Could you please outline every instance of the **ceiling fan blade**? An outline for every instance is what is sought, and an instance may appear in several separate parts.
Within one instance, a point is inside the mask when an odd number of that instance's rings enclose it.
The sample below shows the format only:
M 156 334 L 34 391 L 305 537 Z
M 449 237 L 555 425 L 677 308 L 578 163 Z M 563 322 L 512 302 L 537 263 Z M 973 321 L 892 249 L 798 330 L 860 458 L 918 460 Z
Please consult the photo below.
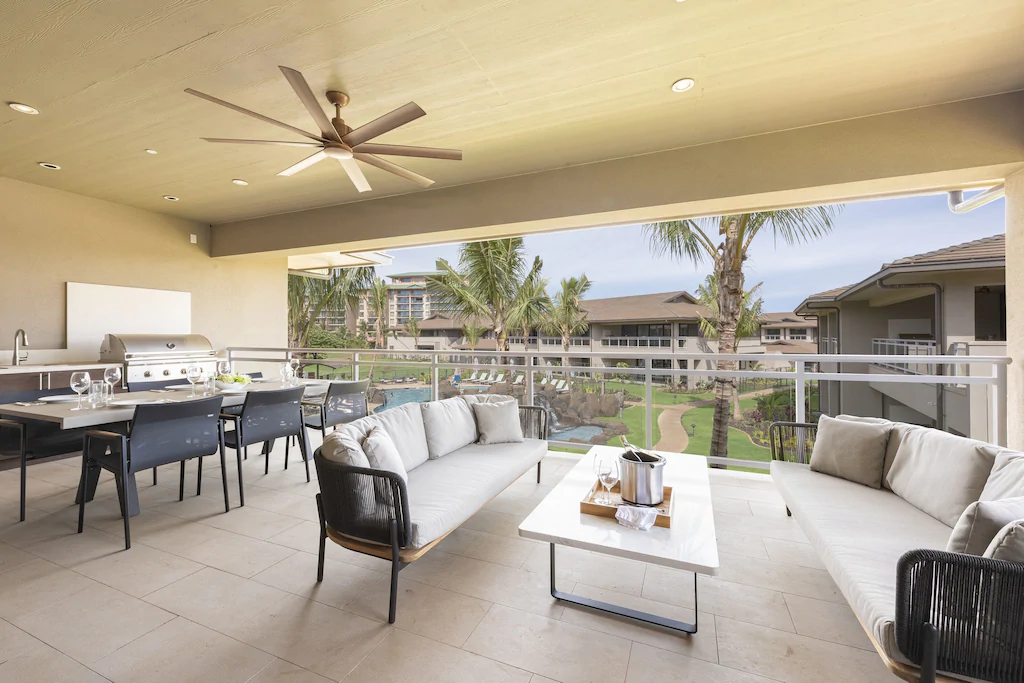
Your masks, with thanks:
M 462 160 L 462 150 L 425 147 L 381 144 L 373 143 L 363 143 L 353 148 L 354 152 L 379 155 L 396 155 L 401 156 L 453 160 Z
M 371 188 L 355 159 L 339 159 L 342 166 L 357 189 L 361 193 L 371 191 Z
M 319 136 L 309 133 L 290 125 L 273 119 L 217 98 L 195 90 L 188 88 L 184 92 L 228 108 L 290 131 L 314 140 L 323 140 Z
M 215 138 L 200 138 L 208 142 L 219 143 L 252 144 L 255 145 L 267 145 L 296 147 L 313 148 L 323 147 L 322 143 L 306 142 L 276 141 Z
M 434 181 L 391 162 L 369 154 L 355 153 L 354 158 L 370 165 L 412 181 L 424 187 L 432 185 Z
M 278 173 L 279 176 L 290 176 L 328 157 L 322 150 L 287 168 Z
M 351 147 L 354 147 L 423 116 L 427 115 L 419 106 L 411 102 L 349 132 L 341 140 Z
M 300 100 L 312 117 L 317 126 L 321 131 L 323 137 L 336 141 L 340 141 L 340 137 L 321 107 L 304 77 L 299 71 L 283 66 L 278 66 Z

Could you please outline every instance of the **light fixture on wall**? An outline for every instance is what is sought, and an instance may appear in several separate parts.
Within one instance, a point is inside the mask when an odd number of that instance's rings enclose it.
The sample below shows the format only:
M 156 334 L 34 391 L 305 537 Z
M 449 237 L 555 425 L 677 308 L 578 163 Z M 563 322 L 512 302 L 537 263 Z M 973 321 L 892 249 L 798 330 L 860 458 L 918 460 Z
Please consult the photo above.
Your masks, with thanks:
M 149 148 L 145 149 L 146 154 L 154 155 L 158 154 L 157 150 Z
M 246 180 L 242 179 L 237 179 L 237 178 L 230 181 L 234 184 L 241 186 L 248 186 L 249 184 Z
M 163 199 L 170 201 L 179 201 L 179 197 L 171 195 L 165 195 L 164 194 Z
M 676 93 L 682 93 L 688 91 L 694 87 L 695 83 L 694 79 L 690 78 L 683 78 L 674 82 L 671 87 L 672 91 Z
M 48 162 L 38 162 L 38 165 L 44 168 L 51 170 L 61 170 L 61 167 L 59 165 Z
M 36 115 L 39 114 L 39 111 L 33 107 L 22 103 L 13 102 L 9 102 L 8 105 L 10 108 L 20 113 L 32 115 Z

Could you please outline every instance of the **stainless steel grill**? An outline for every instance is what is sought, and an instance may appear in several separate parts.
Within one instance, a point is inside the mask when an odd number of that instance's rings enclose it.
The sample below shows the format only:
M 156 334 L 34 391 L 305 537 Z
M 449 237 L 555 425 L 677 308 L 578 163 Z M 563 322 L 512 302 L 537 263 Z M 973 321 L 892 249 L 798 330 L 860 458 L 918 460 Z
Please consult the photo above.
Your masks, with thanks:
M 101 346 L 99 359 L 103 362 L 119 362 L 123 364 L 123 383 L 129 390 L 137 390 L 184 381 L 188 365 L 200 365 L 208 373 L 216 372 L 216 353 L 206 336 L 196 334 L 174 335 L 127 334 L 107 334 Z

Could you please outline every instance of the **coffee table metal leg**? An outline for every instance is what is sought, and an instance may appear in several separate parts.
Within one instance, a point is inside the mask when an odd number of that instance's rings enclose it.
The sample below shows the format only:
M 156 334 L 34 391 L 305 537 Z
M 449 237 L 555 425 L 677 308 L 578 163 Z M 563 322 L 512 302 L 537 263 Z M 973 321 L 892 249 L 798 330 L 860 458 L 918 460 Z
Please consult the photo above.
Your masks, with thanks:
M 599 610 L 644 622 L 653 624 L 677 631 L 692 634 L 696 633 L 698 628 L 697 599 L 697 578 L 694 574 L 694 620 L 692 624 L 632 609 L 563 592 L 556 589 L 556 544 L 550 544 L 550 594 L 556 599 L 574 604 Z

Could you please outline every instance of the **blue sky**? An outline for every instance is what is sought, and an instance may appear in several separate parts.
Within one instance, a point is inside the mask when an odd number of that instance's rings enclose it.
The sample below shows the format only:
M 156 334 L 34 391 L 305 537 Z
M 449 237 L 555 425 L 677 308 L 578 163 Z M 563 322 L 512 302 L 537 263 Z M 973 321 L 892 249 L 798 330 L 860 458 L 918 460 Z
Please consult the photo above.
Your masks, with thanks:
M 839 216 L 833 233 L 815 242 L 790 247 L 781 242 L 776 248 L 769 233 L 759 235 L 752 247 L 746 269 L 748 286 L 761 281 L 766 311 L 789 311 L 809 294 L 858 281 L 878 270 L 884 262 L 1004 232 L 1004 199 L 964 215 L 954 215 L 947 208 L 945 195 L 927 196 L 847 204 Z M 709 270 L 710 264 L 698 266 L 652 256 L 639 226 L 623 226 L 529 236 L 524 239 L 529 253 L 544 260 L 544 274 L 555 287 L 559 279 L 584 272 L 594 282 L 588 299 L 680 290 L 694 291 Z M 437 257 L 457 263 L 458 244 L 393 250 L 394 264 L 377 270 L 383 275 L 406 271 L 432 270 Z

